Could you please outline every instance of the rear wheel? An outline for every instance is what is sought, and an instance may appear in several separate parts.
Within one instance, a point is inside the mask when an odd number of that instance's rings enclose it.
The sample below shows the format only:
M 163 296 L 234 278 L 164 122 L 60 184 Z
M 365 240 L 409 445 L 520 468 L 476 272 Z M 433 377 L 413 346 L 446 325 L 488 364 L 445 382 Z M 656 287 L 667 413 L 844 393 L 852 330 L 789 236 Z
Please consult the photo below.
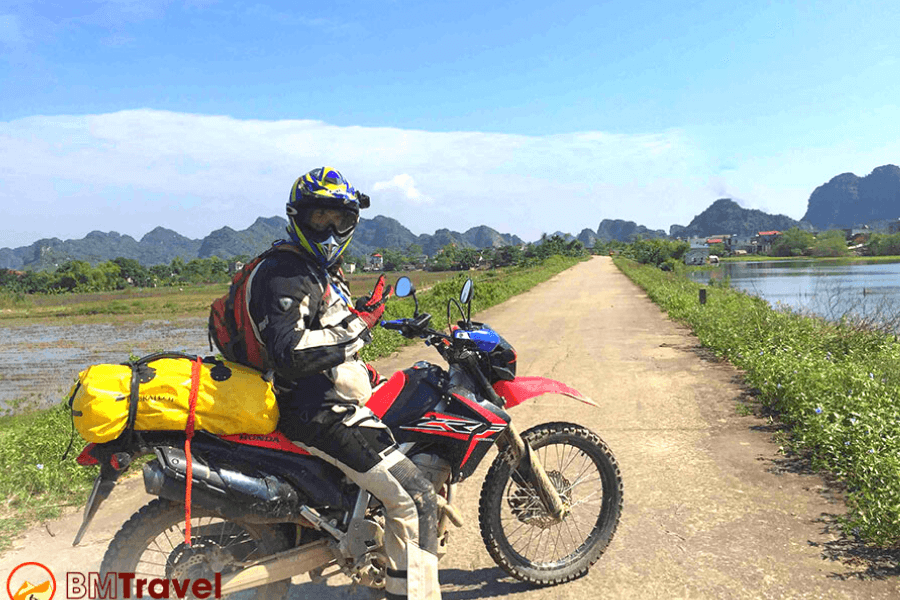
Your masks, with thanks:
M 557 522 L 548 514 L 534 490 L 516 471 L 511 450 L 506 450 L 496 458 L 487 475 L 482 490 L 479 509 L 479 520 L 482 536 L 490 555 L 501 568 L 513 577 L 540 585 L 555 585 L 583 576 L 605 551 L 616 529 L 622 509 L 623 486 L 619 468 L 610 450 L 598 436 L 585 428 L 571 423 L 546 423 L 528 430 L 522 436 L 534 451 L 568 509 L 565 518 Z
M 191 547 L 185 545 L 184 505 L 157 498 L 142 508 L 129 519 L 112 540 L 101 565 L 101 577 L 105 578 L 107 573 L 136 573 L 135 579 L 194 580 L 202 578 L 213 581 L 217 571 L 226 574 L 240 570 L 239 561 L 255 560 L 288 549 L 290 544 L 285 535 L 277 529 L 266 525 L 255 525 L 227 520 L 201 508 L 192 508 L 191 531 Z M 291 580 L 287 579 L 228 596 L 237 599 L 281 600 L 287 596 Z M 127 596 L 120 589 L 118 597 L 137 597 L 133 584 L 131 594 Z

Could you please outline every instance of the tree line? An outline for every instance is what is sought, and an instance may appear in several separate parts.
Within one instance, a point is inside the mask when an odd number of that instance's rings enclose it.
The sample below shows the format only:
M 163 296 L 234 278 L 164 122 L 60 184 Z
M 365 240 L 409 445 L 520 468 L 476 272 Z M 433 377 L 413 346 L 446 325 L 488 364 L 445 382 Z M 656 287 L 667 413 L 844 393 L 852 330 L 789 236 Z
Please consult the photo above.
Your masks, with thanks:
M 143 288 L 215 283 L 228 283 L 232 277 L 234 264 L 248 262 L 252 256 L 238 256 L 228 261 L 216 256 L 186 261 L 178 256 L 168 264 L 144 266 L 134 259 L 120 257 L 94 265 L 82 260 L 69 260 L 53 270 L 20 272 L 0 268 L 0 291 L 16 294 L 42 294 L 113 291 L 132 287 Z M 434 257 L 424 257 L 421 247 L 414 244 L 404 251 L 386 248 L 381 249 L 384 271 L 397 271 L 413 268 L 422 268 L 433 271 L 447 271 L 529 265 L 537 263 L 552 255 L 584 256 L 588 253 L 583 244 L 577 240 L 567 241 L 558 236 L 548 237 L 544 235 L 540 243 L 487 249 L 459 248 L 448 244 Z M 356 264 L 359 270 L 366 266 L 367 258 L 351 256 L 345 259 L 345 265 Z
M 773 243 L 770 250 L 759 255 L 781 257 L 845 257 L 854 253 L 863 256 L 900 256 L 900 233 L 891 234 L 875 233 L 862 235 L 848 242 L 843 231 L 837 230 L 823 232 L 816 234 L 796 228 L 792 228 L 782 233 Z M 617 253 L 644 264 L 652 264 L 666 270 L 675 270 L 675 265 L 683 262 L 684 256 L 690 247 L 688 242 L 659 238 L 654 239 L 637 239 L 632 242 L 613 241 L 595 244 L 594 253 Z M 728 255 L 724 244 L 717 243 L 710 245 L 710 253 L 720 256 Z
M 558 235 L 550 236 L 543 234 L 539 243 L 516 246 L 512 245 L 479 249 L 475 248 L 461 248 L 451 244 L 446 245 L 432 257 L 425 257 L 420 246 L 412 243 L 405 251 L 391 248 L 381 248 L 376 252 L 381 255 L 384 271 L 398 271 L 414 268 L 420 268 L 430 271 L 448 271 L 467 270 L 475 268 L 498 268 L 502 267 L 531 265 L 542 261 L 549 256 L 558 255 L 576 257 L 587 256 L 588 252 L 583 243 L 577 240 L 567 241 Z M 355 259 L 359 261 L 358 268 L 365 268 L 365 259 Z
M 831 230 L 815 234 L 795 227 L 784 232 L 774 242 L 768 255 L 782 257 L 843 257 L 854 253 L 865 256 L 891 256 L 900 255 L 900 233 L 890 234 L 877 233 L 861 234 L 848 241 L 844 232 L 840 230 Z
M 224 283 L 230 280 L 229 262 L 217 257 L 190 260 L 186 263 L 180 256 L 173 259 L 171 263 L 146 267 L 134 259 L 120 257 L 113 260 L 102 262 L 92 266 L 89 262 L 81 260 L 69 260 L 54 270 L 17 272 L 10 270 L 0 270 L 0 288 L 8 292 L 25 294 L 110 291 L 124 289 L 128 287 L 157 287 L 207 283 Z

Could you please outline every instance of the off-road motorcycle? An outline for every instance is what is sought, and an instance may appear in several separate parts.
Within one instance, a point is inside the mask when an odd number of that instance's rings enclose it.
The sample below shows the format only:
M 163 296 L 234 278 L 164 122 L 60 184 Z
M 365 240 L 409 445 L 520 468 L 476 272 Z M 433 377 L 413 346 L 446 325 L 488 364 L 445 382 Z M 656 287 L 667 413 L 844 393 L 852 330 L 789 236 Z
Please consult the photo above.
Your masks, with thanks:
M 448 369 L 423 361 L 397 373 L 375 390 L 367 406 L 389 426 L 404 453 L 424 472 L 439 494 L 439 556 L 445 555 L 451 527 L 463 522 L 455 503 L 456 485 L 471 476 L 493 445 L 500 449 L 483 482 L 478 515 L 481 533 L 491 558 L 510 576 L 539 585 L 559 584 L 584 575 L 607 548 L 620 518 L 623 490 L 619 468 L 609 448 L 596 434 L 577 424 L 560 422 L 544 423 L 519 435 L 507 410 L 538 394 L 559 393 L 597 406 L 572 388 L 547 378 L 515 376 L 515 351 L 496 331 L 471 320 L 472 280 L 465 282 L 459 298 L 447 300 L 449 334 L 430 329 L 431 314 L 420 312 L 411 280 L 402 276 L 395 286 L 397 297 L 412 296 L 416 303 L 413 317 L 381 322 L 381 326 L 434 347 L 448 364 Z M 244 590 L 249 597 L 272 600 L 287 596 L 291 577 L 307 572 L 314 582 L 342 572 L 355 583 L 374 588 L 384 587 L 386 558 L 382 549 L 383 511 L 379 501 L 350 482 L 339 470 L 294 446 L 282 434 L 217 436 L 200 432 L 193 438 L 190 517 L 186 522 L 185 492 L 187 471 L 183 433 L 145 432 L 137 442 L 88 446 L 78 460 L 84 464 L 100 462 L 101 470 L 87 504 L 78 544 L 101 502 L 108 496 L 120 474 L 141 454 L 156 454 L 143 468 L 145 489 L 156 498 L 133 515 L 113 538 L 101 564 L 101 575 L 135 573 L 135 579 L 121 581 L 132 586 L 136 578 L 177 580 L 218 578 L 223 596 Z M 450 323 L 453 311 L 460 314 L 455 326 Z

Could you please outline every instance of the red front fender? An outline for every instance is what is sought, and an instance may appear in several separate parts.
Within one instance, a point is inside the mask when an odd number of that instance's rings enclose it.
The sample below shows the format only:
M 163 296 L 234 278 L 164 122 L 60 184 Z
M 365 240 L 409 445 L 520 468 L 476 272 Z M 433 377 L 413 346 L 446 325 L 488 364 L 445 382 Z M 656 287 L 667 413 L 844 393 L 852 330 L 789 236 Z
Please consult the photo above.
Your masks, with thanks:
M 562 394 L 593 406 L 598 407 L 596 403 L 576 390 L 560 382 L 551 379 L 540 377 L 517 377 L 512 381 L 498 381 L 492 385 L 497 394 L 505 398 L 506 402 L 505 408 L 511 408 L 531 398 L 548 393 Z

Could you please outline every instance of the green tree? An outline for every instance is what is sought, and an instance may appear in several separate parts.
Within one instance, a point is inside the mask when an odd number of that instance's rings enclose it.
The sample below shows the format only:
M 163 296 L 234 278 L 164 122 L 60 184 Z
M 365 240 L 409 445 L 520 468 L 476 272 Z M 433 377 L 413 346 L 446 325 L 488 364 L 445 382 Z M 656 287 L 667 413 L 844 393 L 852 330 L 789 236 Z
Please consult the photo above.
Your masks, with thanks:
M 342 255 L 343 268 L 349 273 L 349 265 L 356 265 L 356 270 L 360 272 L 362 271 L 366 264 L 365 258 L 355 255 L 346 255 Z
M 406 258 L 403 253 L 398 250 L 381 248 L 377 252 L 382 255 L 383 267 L 383 271 L 396 271 L 401 269 L 406 262 Z
M 871 236 L 866 246 L 867 253 L 874 256 L 893 256 L 900 255 L 900 233 L 890 234 L 877 234 Z
M 152 278 L 149 270 L 134 259 L 119 257 L 111 261 L 119 267 L 121 276 L 124 282 L 130 280 L 130 284 L 139 287 L 147 287 L 152 285 Z
M 837 257 L 846 256 L 849 252 L 847 246 L 845 236 L 843 231 L 832 230 L 819 234 L 815 239 L 812 247 L 810 251 L 811 255 L 822 257 Z
M 161 264 L 163 265 L 153 265 L 148 269 L 150 273 L 154 285 L 159 285 L 164 286 L 171 285 L 174 283 L 172 275 L 171 265 Z
M 658 267 L 670 259 L 677 261 L 682 260 L 685 253 L 689 248 L 689 243 L 656 238 L 651 239 L 641 239 L 633 243 L 628 247 L 622 250 L 622 254 L 639 262 L 645 264 L 651 264 Z
M 504 246 L 494 250 L 491 256 L 491 266 L 495 268 L 518 265 L 524 260 L 524 254 L 522 250 L 519 246 Z
M 478 266 L 481 260 L 481 254 L 478 249 L 470 248 L 462 248 L 457 253 L 457 259 L 454 268 L 460 270 L 467 270 Z
M 405 252 L 406 257 L 408 262 L 415 264 L 424 253 L 422 246 L 418 244 L 414 243 L 408 246 Z
M 58 268 L 54 274 L 55 281 L 52 286 L 53 289 L 71 292 L 77 290 L 88 291 L 92 282 L 92 276 L 91 272 L 92 268 L 88 262 L 79 260 L 73 260 L 65 263 Z
M 181 275 L 185 267 L 184 259 L 177 255 L 170 263 L 170 272 L 177 278 Z
M 111 261 L 107 261 L 99 264 L 91 270 L 91 284 L 89 289 L 93 291 L 105 291 L 117 289 L 123 289 L 125 285 L 125 281 L 121 274 L 120 267 Z
M 454 244 L 447 244 L 433 257 L 426 263 L 426 268 L 431 271 L 448 271 L 453 269 L 458 262 L 458 252 Z
M 781 235 L 774 243 L 770 255 L 783 257 L 808 255 L 815 241 L 812 233 L 793 227 Z

